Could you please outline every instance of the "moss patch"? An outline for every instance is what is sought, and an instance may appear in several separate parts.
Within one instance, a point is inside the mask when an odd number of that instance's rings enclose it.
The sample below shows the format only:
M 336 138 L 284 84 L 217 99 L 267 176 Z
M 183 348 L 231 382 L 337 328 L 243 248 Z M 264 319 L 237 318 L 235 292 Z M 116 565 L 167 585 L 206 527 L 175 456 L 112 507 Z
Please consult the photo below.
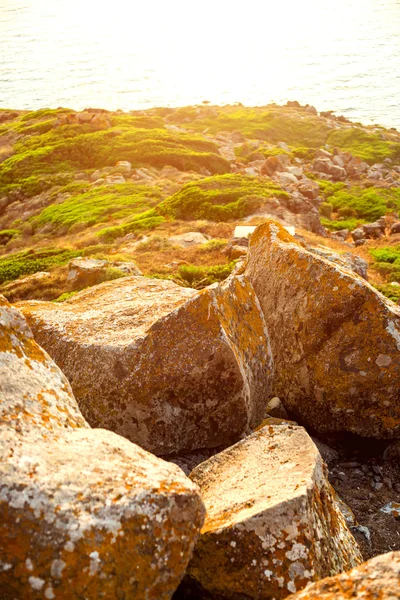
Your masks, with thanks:
M 44 209 L 32 222 L 37 226 L 41 226 L 47 223 L 69 227 L 78 223 L 83 223 L 89 226 L 106 221 L 111 218 L 124 218 L 136 213 L 142 213 L 154 206 L 162 199 L 158 189 L 132 183 L 126 183 L 109 186 L 100 186 L 92 188 L 85 192 L 73 195 L 59 204 L 53 204 Z
M 371 164 L 383 161 L 386 158 L 390 158 L 396 161 L 400 160 L 400 142 L 388 140 L 386 134 L 372 131 L 370 132 L 360 128 L 350 127 L 352 128 L 345 128 L 334 131 L 328 137 L 327 143 L 333 147 L 337 147 L 350 153 Z
M 156 214 L 155 209 L 151 209 L 138 215 L 119 225 L 105 228 L 99 231 L 97 235 L 106 243 L 110 242 L 129 233 L 134 233 L 140 231 L 149 231 L 154 229 L 165 221 L 164 217 Z
M 349 188 L 342 184 L 334 184 L 326 182 L 324 186 L 320 185 L 321 192 L 332 206 L 334 212 L 343 218 L 352 217 L 364 220 L 369 222 L 374 221 L 388 212 L 400 209 L 400 188 L 394 188 L 389 189 L 372 187 L 368 188 L 362 188 L 356 186 Z
M 17 279 L 20 277 L 32 274 L 41 271 L 45 271 L 55 266 L 63 265 L 83 253 L 80 251 L 69 249 L 62 249 L 46 248 L 39 250 L 25 250 L 21 252 L 11 254 L 0 258 L 0 284 Z
M 303 109 L 298 109 L 287 107 L 268 106 L 259 108 L 239 107 L 213 107 L 217 114 L 211 114 L 207 109 L 198 115 L 196 119 L 191 123 L 191 127 L 201 131 L 205 129 L 212 133 L 216 133 L 220 131 L 238 131 L 247 137 L 254 139 L 261 139 L 273 143 L 283 141 L 294 147 L 300 146 L 310 148 L 316 148 L 325 144 L 329 135 L 330 127 L 325 119 L 309 114 Z M 173 116 L 169 118 L 173 120 Z
M 212 177 L 188 183 L 180 190 L 159 205 L 155 211 L 159 214 L 178 219 L 189 220 L 202 219 L 213 220 L 217 222 L 243 218 L 255 210 L 273 197 L 283 198 L 289 195 L 278 186 L 267 180 L 246 176 L 232 174 Z
M 182 170 L 201 171 L 206 169 L 213 173 L 225 173 L 230 171 L 230 164 L 218 154 L 217 146 L 199 135 L 168 131 L 162 128 L 150 129 L 145 126 L 160 125 L 159 120 L 148 117 L 129 117 L 129 115 L 117 115 L 112 118 L 117 126 L 101 131 L 94 131 L 90 124 L 55 126 L 56 117 L 49 121 L 32 124 L 27 131 L 26 122 L 18 121 L 18 128 L 26 134 L 14 144 L 13 155 L 0 163 L 0 194 L 5 194 L 16 187 L 21 188 L 26 196 L 34 195 L 58 183 L 56 178 L 63 174 L 64 179 L 60 184 L 66 184 L 67 173 L 71 175 L 76 169 L 90 170 L 114 165 L 120 160 L 130 161 L 134 167 L 145 166 L 161 167 L 170 165 Z M 32 178 L 40 179 L 40 186 L 32 186 Z M 13 121 L 13 132 L 17 128 Z M 31 123 L 33 117 L 27 122 Z

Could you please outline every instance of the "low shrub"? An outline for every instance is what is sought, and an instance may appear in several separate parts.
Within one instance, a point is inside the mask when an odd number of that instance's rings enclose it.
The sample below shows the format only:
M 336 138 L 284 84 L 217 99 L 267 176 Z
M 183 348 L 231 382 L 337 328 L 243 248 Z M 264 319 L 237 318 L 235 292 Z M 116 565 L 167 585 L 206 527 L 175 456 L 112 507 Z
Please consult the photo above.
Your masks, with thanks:
M 4 245 L 8 243 L 11 240 L 21 235 L 21 234 L 20 230 L 16 229 L 3 229 L 5 230 L 0 230 L 0 245 Z
M 115 226 L 102 229 L 97 234 L 97 236 L 106 242 L 111 242 L 120 237 L 122 237 L 128 234 L 143 231 L 149 231 L 154 229 L 160 225 L 165 221 L 164 217 L 156 214 L 154 209 L 152 209 L 140 214 L 126 222 L 120 225 Z
M 340 220 L 332 220 L 322 217 L 321 218 L 321 222 L 323 226 L 332 231 L 339 231 L 344 229 L 348 229 L 351 231 L 358 227 L 360 225 L 364 223 L 365 221 L 358 219 L 353 218 Z
M 36 227 L 51 223 L 57 226 L 71 226 L 80 223 L 91 225 L 107 221 L 111 218 L 122 218 L 137 213 L 142 213 L 154 206 L 161 200 L 161 194 L 157 188 L 140 185 L 133 183 L 124 183 L 111 186 L 100 186 L 92 188 L 88 191 L 73 195 L 60 203 L 53 204 L 45 208 L 38 216 L 33 218 L 33 222 Z
M 349 152 L 353 155 L 371 164 L 381 162 L 386 158 L 390 158 L 396 160 L 400 160 L 400 143 L 391 141 L 383 138 L 381 133 L 373 131 L 367 131 L 364 129 L 352 127 L 335 130 L 330 133 L 326 142 L 333 147 L 337 147 L 341 149 Z
M 178 270 L 178 282 L 182 283 L 188 286 L 196 289 L 200 289 L 217 282 L 222 281 L 229 276 L 235 266 L 234 261 L 228 264 L 209 266 L 210 267 L 191 265 L 181 265 Z
M 250 214 L 272 197 L 285 198 L 289 195 L 277 185 L 269 181 L 249 176 L 230 174 L 211 177 L 186 184 L 183 188 L 161 203 L 155 210 L 158 214 L 184 220 L 198 220 L 205 219 L 219 222 L 242 218 Z
M 373 286 L 380 292 L 388 298 L 397 304 L 399 302 L 400 298 L 400 285 L 393 285 L 389 283 L 385 284 L 381 284 Z
M 0 257 L 0 284 L 17 279 L 23 276 L 29 275 L 41 271 L 45 271 L 55 266 L 63 265 L 80 255 L 80 251 L 69 249 L 62 249 L 47 248 L 36 250 L 26 250 L 3 257 Z

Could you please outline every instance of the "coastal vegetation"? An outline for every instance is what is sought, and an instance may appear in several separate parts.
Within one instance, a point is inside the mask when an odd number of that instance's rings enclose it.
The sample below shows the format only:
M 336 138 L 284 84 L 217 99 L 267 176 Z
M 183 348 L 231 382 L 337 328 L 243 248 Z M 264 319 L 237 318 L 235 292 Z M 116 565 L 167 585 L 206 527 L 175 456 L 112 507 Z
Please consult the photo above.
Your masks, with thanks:
M 245 107 L 241 105 L 219 107 L 206 105 L 177 108 L 158 108 L 127 113 L 90 109 L 79 113 L 67 108 L 26 111 L 2 110 L 0 114 L 0 284 L 5 294 L 10 282 L 43 271 L 54 274 L 51 294 L 48 281 L 37 282 L 37 296 L 29 282 L 30 297 L 62 299 L 75 292 L 65 284 L 68 262 L 78 256 L 135 262 L 145 276 L 173 279 L 180 284 L 200 288 L 226 278 L 236 264 L 227 246 L 236 224 L 260 223 L 259 214 L 284 215 L 287 210 L 298 215 L 307 208 L 292 201 L 293 187 L 277 173 L 260 172 L 263 161 L 272 157 L 277 163 L 304 173 L 303 179 L 318 187 L 320 221 L 327 231 L 351 230 L 387 215 L 393 220 L 400 209 L 400 187 L 359 174 L 339 181 L 316 172 L 312 164 L 323 152 L 343 152 L 358 164 L 366 164 L 363 173 L 372 165 L 400 165 L 400 136 L 396 131 L 374 126 L 362 126 L 328 114 L 321 116 L 311 107 L 294 105 L 290 106 Z M 398 291 L 390 282 L 400 280 L 397 245 L 382 247 L 371 241 L 366 249 L 354 250 L 370 262 L 372 282 L 394 300 Z M 191 231 L 202 232 L 206 241 L 193 247 L 182 247 L 169 241 L 169 237 L 184 234 Z M 300 233 L 308 239 L 307 228 Z

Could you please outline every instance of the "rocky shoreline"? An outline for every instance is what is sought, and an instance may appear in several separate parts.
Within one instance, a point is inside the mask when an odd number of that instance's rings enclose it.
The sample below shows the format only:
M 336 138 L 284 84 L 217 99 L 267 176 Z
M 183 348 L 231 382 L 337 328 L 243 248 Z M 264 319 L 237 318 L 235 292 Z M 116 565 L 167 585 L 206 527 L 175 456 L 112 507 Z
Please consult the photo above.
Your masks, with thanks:
M 194 107 L 113 113 L 105 111 L 0 111 L 0 137 L 4 150 L 0 166 L 0 275 L 2 283 L 0 302 L 0 600 L 31 599 L 256 600 L 315 598 L 397 598 L 400 590 L 400 402 L 400 309 L 392 300 L 399 276 L 396 270 L 400 200 L 400 135 L 392 130 L 363 126 L 295 104 L 287 107 Z M 256 230 L 248 237 L 234 236 L 236 231 Z

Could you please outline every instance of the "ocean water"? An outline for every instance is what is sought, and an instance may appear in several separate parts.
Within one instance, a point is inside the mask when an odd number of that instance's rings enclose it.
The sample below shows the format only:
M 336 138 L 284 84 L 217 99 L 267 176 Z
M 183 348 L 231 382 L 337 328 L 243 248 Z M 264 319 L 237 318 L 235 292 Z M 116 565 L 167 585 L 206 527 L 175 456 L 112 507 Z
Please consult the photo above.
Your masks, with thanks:
M 90 0 L 0 0 L 0 107 L 24 109 L 65 106 L 80 110 L 89 106 L 125 110 L 147 108 L 153 106 L 180 106 L 208 101 L 217 104 L 243 103 L 249 106 L 292 100 L 313 104 L 319 110 L 332 110 L 354 120 L 400 128 L 400 0 L 249 0 L 240 3 L 224 0 L 168 0 L 94 2 Z

